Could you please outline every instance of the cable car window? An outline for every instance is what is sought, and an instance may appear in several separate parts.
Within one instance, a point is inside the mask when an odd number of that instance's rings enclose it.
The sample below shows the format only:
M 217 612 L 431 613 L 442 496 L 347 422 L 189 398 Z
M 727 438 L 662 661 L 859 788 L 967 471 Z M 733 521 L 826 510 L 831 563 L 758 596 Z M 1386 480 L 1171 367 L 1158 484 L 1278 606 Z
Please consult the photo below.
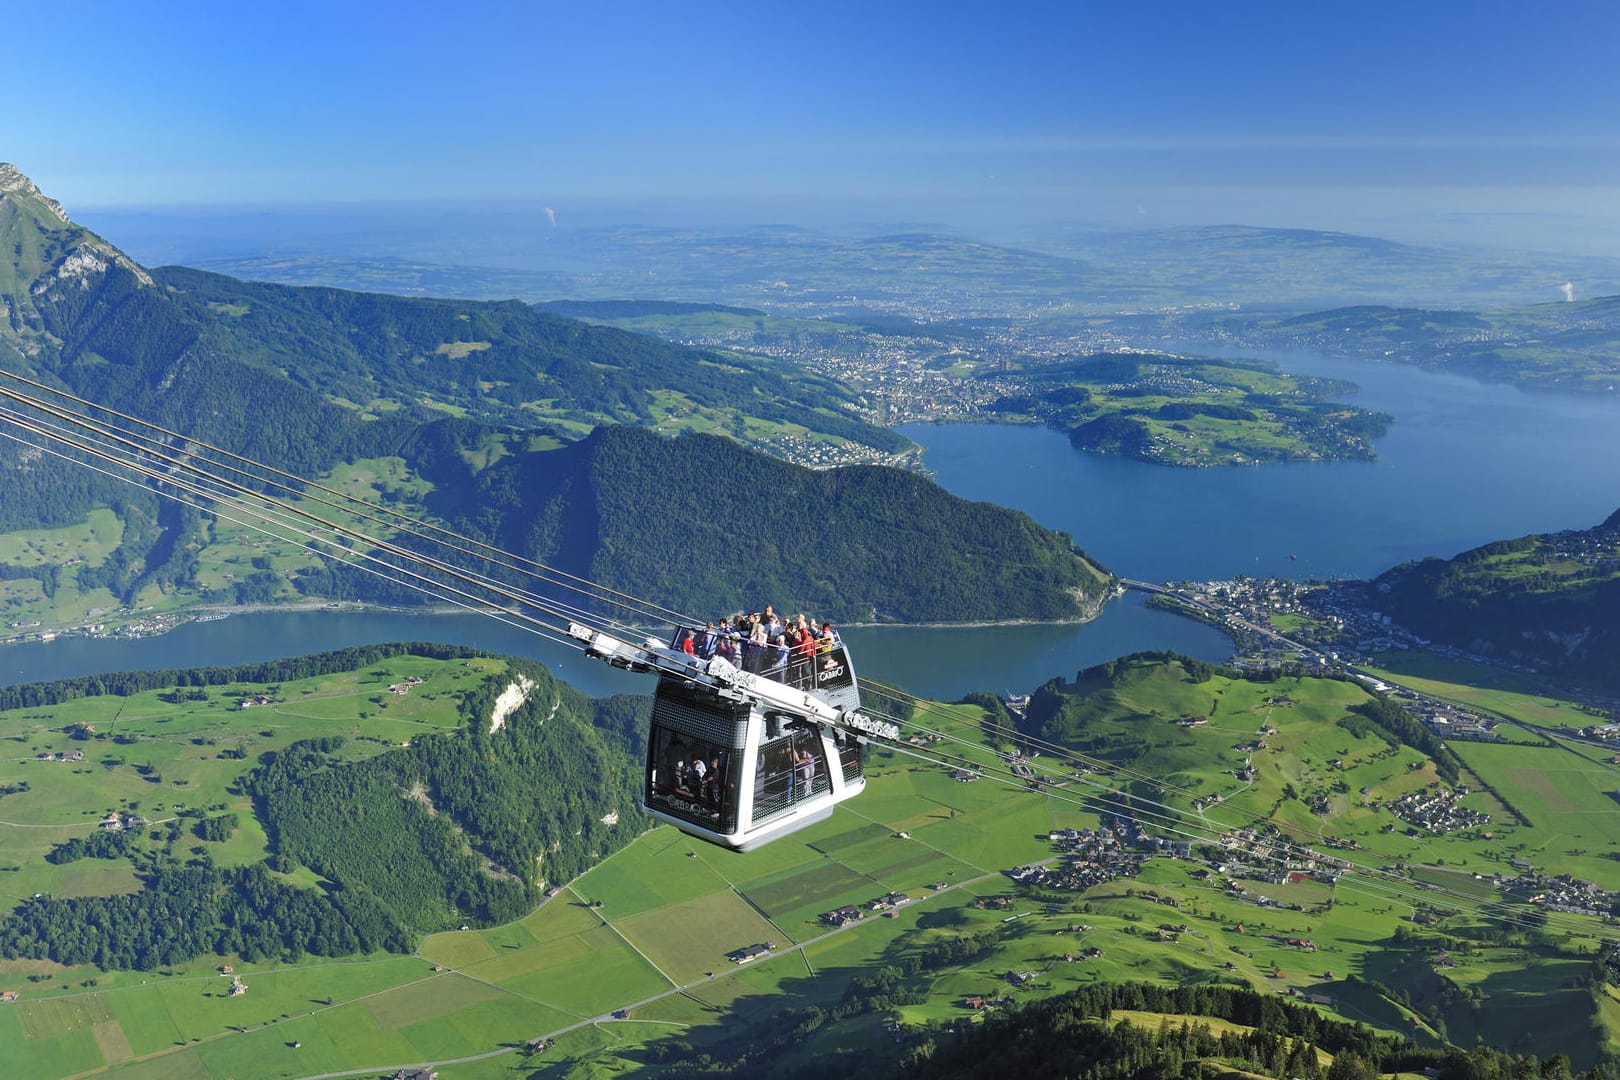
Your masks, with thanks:
M 733 772 L 733 752 L 729 749 L 667 727 L 654 726 L 650 736 L 647 784 L 647 805 L 651 808 L 663 811 L 719 832 L 735 832 L 737 817 L 736 781 Z
M 830 783 L 823 745 L 818 733 L 813 730 L 797 729 L 781 737 L 764 742 L 759 750 L 754 781 L 752 824 L 791 810 L 804 800 L 830 791 Z

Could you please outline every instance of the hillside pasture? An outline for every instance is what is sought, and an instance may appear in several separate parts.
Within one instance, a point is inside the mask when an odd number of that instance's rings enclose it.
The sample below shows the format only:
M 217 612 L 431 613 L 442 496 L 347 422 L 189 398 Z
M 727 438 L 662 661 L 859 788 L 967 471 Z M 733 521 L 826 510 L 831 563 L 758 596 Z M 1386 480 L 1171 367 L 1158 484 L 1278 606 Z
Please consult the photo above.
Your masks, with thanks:
M 28 789 L 0 798 L 0 867 L 15 868 L 0 872 L 0 904 L 13 905 L 39 891 L 58 897 L 107 895 L 136 889 L 134 873 L 124 860 L 86 859 L 58 866 L 45 860 L 48 851 L 71 838 L 89 836 L 108 813 L 139 814 L 150 822 L 139 845 L 169 843 L 149 837 L 178 823 L 184 843 L 195 843 L 182 812 L 234 813 L 240 824 L 228 841 L 207 845 L 213 859 L 223 866 L 247 865 L 264 859 L 268 841 L 249 798 L 236 786 L 262 755 L 302 739 L 342 734 L 348 741 L 339 754 L 351 760 L 380 753 L 405 737 L 425 731 L 452 730 L 461 723 L 455 684 L 501 668 L 501 660 L 440 661 L 401 655 L 365 670 L 292 682 L 273 688 L 240 684 L 202 688 L 199 700 L 164 701 L 170 690 L 80 698 L 47 709 L 35 707 L 0 712 L 0 745 L 14 748 L 0 762 L 0 783 L 27 783 Z M 379 693 L 390 702 L 390 720 L 361 719 Z M 240 708 L 245 696 L 273 689 L 274 705 Z M 414 676 L 426 680 L 404 696 L 388 694 L 386 688 Z M 80 762 L 38 759 L 77 751 L 85 756 Z
M 123 539 L 123 523 L 111 509 L 98 508 L 89 512 L 83 520 L 75 524 L 48 529 L 21 530 L 0 534 L 0 562 L 21 567 L 55 566 L 62 567 L 78 563 L 91 567 L 100 566 Z

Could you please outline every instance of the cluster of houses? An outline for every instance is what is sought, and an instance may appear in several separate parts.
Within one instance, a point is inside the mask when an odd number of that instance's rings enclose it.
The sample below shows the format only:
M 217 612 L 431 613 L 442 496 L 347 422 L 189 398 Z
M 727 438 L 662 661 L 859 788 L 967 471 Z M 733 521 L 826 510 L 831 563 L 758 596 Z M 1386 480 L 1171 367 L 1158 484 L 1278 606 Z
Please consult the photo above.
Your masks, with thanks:
M 1488 814 L 1462 806 L 1460 800 L 1469 793 L 1466 787 L 1453 790 L 1432 786 L 1421 791 L 1411 793 L 1389 803 L 1388 807 L 1394 815 L 1411 826 L 1435 833 L 1445 833 L 1486 825 L 1491 820 Z
M 408 693 L 411 688 L 422 684 L 425 680 L 421 677 L 412 675 L 407 677 L 404 681 L 390 685 L 388 688 L 389 693 L 402 696 Z
M 839 928 L 860 921 L 868 911 L 873 913 L 889 911 L 908 903 L 911 899 L 907 894 L 900 892 L 892 892 L 868 901 L 859 906 L 851 905 L 825 912 L 820 917 L 821 923 L 835 928 Z
M 1016 867 L 1004 872 L 1019 884 L 1050 889 L 1078 892 L 1123 877 L 1136 877 L 1146 856 L 1121 851 L 1092 856 L 1080 855 L 1054 866 L 1032 865 Z
M 1562 875 L 1550 877 L 1532 872 L 1515 878 L 1505 879 L 1498 875 L 1496 881 L 1497 887 L 1507 894 L 1554 911 L 1603 917 L 1611 914 L 1620 903 L 1620 893 L 1605 890 L 1593 882 Z
M 83 762 L 85 754 L 80 750 L 74 749 L 55 753 L 47 752 L 41 752 L 36 755 L 36 760 L 43 761 L 72 762 Z

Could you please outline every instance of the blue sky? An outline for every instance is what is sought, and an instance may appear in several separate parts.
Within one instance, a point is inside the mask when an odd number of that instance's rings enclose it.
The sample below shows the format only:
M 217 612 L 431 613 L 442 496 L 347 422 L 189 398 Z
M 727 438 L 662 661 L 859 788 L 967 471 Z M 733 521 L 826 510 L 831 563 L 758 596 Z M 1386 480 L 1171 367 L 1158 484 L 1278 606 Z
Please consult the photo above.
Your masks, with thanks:
M 1364 209 L 1392 214 L 1561 212 L 1602 217 L 1620 213 L 1620 3 L 1611 3 L 1064 3 L 955 7 L 940 3 L 304 4 L 12 5 L 6 80 L 12 90 L 0 151 L 72 208 L 147 205 L 323 203 L 433 199 L 534 200 L 567 215 L 571 204 L 708 205 L 787 221 L 805 214 L 1211 217 Z

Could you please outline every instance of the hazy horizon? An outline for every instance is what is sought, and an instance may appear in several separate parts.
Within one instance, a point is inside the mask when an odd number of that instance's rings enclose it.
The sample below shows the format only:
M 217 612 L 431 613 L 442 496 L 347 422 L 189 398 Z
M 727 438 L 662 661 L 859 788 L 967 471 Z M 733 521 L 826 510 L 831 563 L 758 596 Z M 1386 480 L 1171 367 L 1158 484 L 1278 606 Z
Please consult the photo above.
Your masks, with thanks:
M 1620 256 L 1620 217 L 1582 211 L 1582 203 L 1566 194 L 1555 210 L 1498 208 L 1513 202 L 1478 198 L 1470 210 L 1439 192 L 1383 214 L 1336 191 L 1248 192 L 1222 200 L 1216 193 L 1177 192 L 1147 206 L 1120 195 L 1078 203 L 1070 215 L 1044 215 L 1028 207 L 989 208 L 942 202 L 933 206 L 842 202 L 832 200 L 679 202 L 578 200 L 554 206 L 535 200 L 427 200 L 65 207 L 74 219 L 102 233 L 141 261 L 255 256 L 296 252 L 377 256 L 377 244 L 408 249 L 454 233 L 508 225 L 558 235 L 615 227 L 708 230 L 799 228 L 861 238 L 895 232 L 937 232 L 1017 247 L 1034 242 L 1050 228 L 1113 233 L 1224 226 L 1347 233 L 1418 245 L 1479 248 L 1585 256 Z
M 473 4 L 446 11 L 294 3 L 228 12 L 182 1 L 161 21 L 140 10 L 105 5 L 89 20 L 74 11 L 32 7 L 17 22 L 38 41 L 73 41 L 73 49 L 17 49 L 9 74 L 52 106 L 14 111 L 1 153 L 86 220 L 180 208 L 349 208 L 445 202 L 478 209 L 526 203 L 555 209 L 559 226 L 608 221 L 682 225 L 922 221 L 997 240 L 1053 220 L 1114 228 L 1226 223 L 1348 231 L 1397 239 L 1595 253 L 1620 249 L 1620 140 L 1610 104 L 1620 96 L 1620 7 L 1585 0 L 1544 10 L 1509 4 L 1363 4 L 1341 11 L 1270 2 L 1142 9 L 1024 3 L 990 14 L 910 4 L 757 9 L 742 19 L 725 6 L 634 3 L 608 10 Z

